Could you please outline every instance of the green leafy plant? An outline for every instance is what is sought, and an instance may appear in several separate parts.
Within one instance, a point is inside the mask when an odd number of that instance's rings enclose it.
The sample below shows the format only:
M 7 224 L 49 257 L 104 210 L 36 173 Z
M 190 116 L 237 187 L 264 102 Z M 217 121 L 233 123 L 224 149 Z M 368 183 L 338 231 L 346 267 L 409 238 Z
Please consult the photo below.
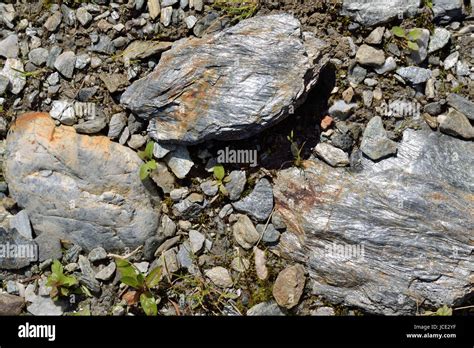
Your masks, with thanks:
M 403 48 L 407 48 L 413 51 L 418 51 L 419 47 L 416 41 L 420 38 L 422 34 L 421 30 L 417 28 L 407 31 L 401 27 L 397 26 L 393 26 L 391 30 L 392 33 L 398 42 Z
M 259 7 L 259 0 L 216 0 L 213 4 L 214 9 L 224 12 L 230 18 L 233 23 L 252 17 L 258 11 Z
M 446 305 L 445 305 L 441 307 L 435 312 L 429 311 L 424 312 L 423 315 L 428 316 L 452 316 L 452 314 L 453 310 Z
M 301 154 L 306 142 L 304 142 L 300 147 L 297 142 L 294 138 L 294 133 L 292 129 L 291 134 L 287 136 L 287 138 L 290 143 L 290 149 L 293 156 L 293 162 L 296 167 L 302 167 L 303 161 Z
M 77 280 L 73 275 L 68 276 L 64 274 L 64 270 L 62 264 L 58 260 L 54 260 L 51 269 L 52 274 L 48 277 L 46 285 L 51 287 L 50 295 L 53 300 L 57 300 L 61 296 L 68 296 L 74 289 L 78 284 Z
M 228 193 L 224 185 L 230 180 L 228 176 L 226 178 L 225 171 L 223 165 L 219 164 L 213 167 L 213 175 L 215 180 L 214 181 L 216 185 L 217 185 L 219 190 L 223 195 L 227 195 Z
M 126 285 L 127 285 L 136 290 L 139 296 L 140 305 L 147 316 L 157 316 L 157 304 L 154 296 L 150 290 L 158 285 L 162 277 L 162 267 L 160 266 L 153 269 L 146 276 L 139 271 L 135 266 L 125 259 L 118 258 L 114 259 L 121 276 L 121 282 Z
M 146 180 L 149 176 L 151 172 L 157 168 L 157 166 L 156 162 L 153 158 L 154 141 L 149 141 L 146 146 L 145 150 L 144 151 L 140 151 L 139 150 L 138 155 L 145 163 L 143 163 L 140 167 L 139 172 L 139 176 L 142 181 Z

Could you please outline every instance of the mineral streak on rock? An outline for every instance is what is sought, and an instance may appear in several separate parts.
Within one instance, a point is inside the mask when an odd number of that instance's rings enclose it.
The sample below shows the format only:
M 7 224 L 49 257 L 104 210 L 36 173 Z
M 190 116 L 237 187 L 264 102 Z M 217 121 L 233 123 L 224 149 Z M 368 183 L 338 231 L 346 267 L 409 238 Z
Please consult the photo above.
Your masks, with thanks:
M 319 72 L 325 61 L 320 50 L 326 44 L 307 33 L 302 33 L 299 21 L 289 14 L 279 14 L 247 19 L 228 29 L 199 38 L 188 38 L 177 41 L 169 51 L 163 53 L 159 64 L 151 74 L 133 83 L 122 96 L 121 102 L 139 117 L 150 120 L 149 127 L 150 134 L 155 140 L 193 144 L 209 139 L 229 140 L 249 137 L 287 117 L 293 108 L 303 102 L 319 76 Z

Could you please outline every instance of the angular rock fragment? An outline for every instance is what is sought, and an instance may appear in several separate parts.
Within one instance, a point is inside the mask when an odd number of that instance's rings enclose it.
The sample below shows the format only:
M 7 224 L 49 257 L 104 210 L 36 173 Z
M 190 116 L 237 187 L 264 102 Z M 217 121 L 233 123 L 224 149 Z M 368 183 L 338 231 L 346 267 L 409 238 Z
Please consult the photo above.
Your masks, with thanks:
M 373 26 L 389 22 L 400 17 L 405 18 L 414 16 L 421 5 L 422 0 L 393 0 L 389 1 L 383 0 L 344 0 L 341 14 L 344 16 L 349 16 L 354 20 L 365 26 Z
M 286 268 L 279 273 L 273 287 L 273 295 L 278 305 L 290 309 L 297 305 L 303 293 L 305 282 L 305 271 L 303 265 L 297 264 Z
M 89 250 L 100 245 L 107 250 L 138 246 L 155 233 L 157 228 L 158 214 L 153 210 L 149 196 L 139 178 L 138 170 L 142 162 L 134 152 L 102 136 L 89 136 L 77 134 L 73 128 L 64 126 L 57 127 L 47 113 L 28 113 L 18 118 L 7 138 L 7 153 L 5 173 L 11 195 L 27 212 L 36 233 L 53 232 Z M 104 193 L 120 198 L 115 200 L 105 199 Z
M 175 42 L 170 50 L 163 53 L 159 64 L 151 74 L 133 83 L 121 97 L 121 103 L 133 111 L 139 117 L 150 120 L 149 129 L 151 136 L 158 141 L 178 142 L 190 144 L 198 143 L 208 139 L 239 139 L 251 136 L 289 116 L 289 107 L 301 104 L 317 80 L 323 61 L 317 45 L 306 46 L 302 38 L 300 23 L 288 13 L 247 19 L 232 27 L 200 38 L 190 38 Z
M 397 149 L 397 143 L 389 139 L 383 126 L 382 120 L 379 116 L 375 116 L 369 121 L 363 134 L 363 138 L 361 144 L 361 150 L 364 154 L 370 158 L 375 161 L 385 157 L 396 153 Z
M 349 158 L 347 153 L 342 150 L 331 145 L 326 143 L 319 143 L 315 148 L 315 153 L 327 163 L 334 167 L 341 167 L 349 165 Z
M 270 215 L 273 208 L 273 197 L 272 186 L 266 178 L 261 178 L 257 183 L 253 191 L 247 196 L 241 200 L 240 200 L 231 204 L 237 211 L 245 213 L 253 217 L 258 221 L 265 221 Z
M 465 115 L 454 109 L 450 109 L 447 115 L 440 115 L 438 118 L 440 129 L 441 132 L 458 137 L 466 139 L 474 139 L 474 127 L 470 123 L 468 119 Z

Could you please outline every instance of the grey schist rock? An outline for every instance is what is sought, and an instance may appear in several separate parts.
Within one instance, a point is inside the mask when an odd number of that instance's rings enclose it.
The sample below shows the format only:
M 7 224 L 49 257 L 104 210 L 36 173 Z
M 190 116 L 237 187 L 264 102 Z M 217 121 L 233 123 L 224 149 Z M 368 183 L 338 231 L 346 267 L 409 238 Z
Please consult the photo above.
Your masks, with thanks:
M 368 312 L 388 315 L 415 314 L 420 300 L 433 307 L 457 305 L 472 291 L 473 254 L 474 204 L 472 197 L 474 190 L 474 142 L 461 140 L 429 130 L 417 131 L 406 129 L 397 156 L 375 163 L 363 158 L 361 172 L 350 173 L 341 168 L 332 168 L 318 161 L 312 162 L 304 172 L 294 167 L 279 173 L 274 185 L 275 213 L 280 215 L 287 225 L 287 231 L 281 235 L 279 246 L 281 253 L 304 265 L 312 280 L 312 292 L 333 303 L 358 307 Z
M 121 103 L 138 116 L 149 121 L 149 135 L 159 142 L 174 142 L 186 144 L 195 144 L 208 139 L 242 139 L 253 135 L 287 117 L 291 109 L 301 104 L 315 84 L 325 60 L 320 53 L 324 43 L 309 34 L 303 36 L 299 21 L 289 14 L 277 14 L 247 19 L 230 28 L 198 38 L 187 38 L 175 42 L 170 50 L 163 53 L 159 63 L 151 74 L 133 83 L 121 96 Z

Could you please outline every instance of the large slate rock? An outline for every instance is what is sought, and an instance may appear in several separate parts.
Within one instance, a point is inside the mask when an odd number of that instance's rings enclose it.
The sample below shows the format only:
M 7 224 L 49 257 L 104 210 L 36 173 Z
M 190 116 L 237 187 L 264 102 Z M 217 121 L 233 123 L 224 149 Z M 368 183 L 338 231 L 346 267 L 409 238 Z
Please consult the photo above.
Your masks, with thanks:
M 140 245 L 157 231 L 158 215 L 153 209 L 148 195 L 138 176 L 138 169 L 142 162 L 132 150 L 110 141 L 107 137 L 77 134 L 73 127 L 64 126 L 56 127 L 54 121 L 45 113 L 29 113 L 19 117 L 7 137 L 7 156 L 5 166 L 5 177 L 8 183 L 10 193 L 20 206 L 26 210 L 37 235 L 44 232 L 61 235 L 88 250 L 98 246 L 108 249 L 118 249 Z
M 374 26 L 392 21 L 402 14 L 404 18 L 414 16 L 421 4 L 422 0 L 393 0 L 389 1 L 383 0 L 344 0 L 341 14 L 344 16 L 349 16 L 354 20 L 365 26 Z
M 133 83 L 122 95 L 121 102 L 141 118 L 150 119 L 149 128 L 150 134 L 155 140 L 193 144 L 209 139 L 242 139 L 253 135 L 287 117 L 291 108 L 301 104 L 316 81 L 325 60 L 319 52 L 325 43 L 306 33 L 304 41 L 299 21 L 289 14 L 280 14 L 247 19 L 228 29 L 199 38 L 188 38 L 177 41 L 169 51 L 163 53 L 158 65 L 151 74 Z
M 362 159 L 363 169 L 361 173 L 351 173 L 341 169 L 332 168 L 321 162 L 309 162 L 306 171 L 294 168 L 280 172 L 274 186 L 276 214 L 281 214 L 289 230 L 282 234 L 279 244 L 283 252 L 291 256 L 298 262 L 304 263 L 313 281 L 313 292 L 323 296 L 331 302 L 360 307 L 369 312 L 381 314 L 415 314 L 418 302 L 437 307 L 445 305 L 452 306 L 460 302 L 472 291 L 474 222 L 474 156 L 474 144 L 434 132 L 406 130 L 397 156 L 375 163 L 367 159 Z

